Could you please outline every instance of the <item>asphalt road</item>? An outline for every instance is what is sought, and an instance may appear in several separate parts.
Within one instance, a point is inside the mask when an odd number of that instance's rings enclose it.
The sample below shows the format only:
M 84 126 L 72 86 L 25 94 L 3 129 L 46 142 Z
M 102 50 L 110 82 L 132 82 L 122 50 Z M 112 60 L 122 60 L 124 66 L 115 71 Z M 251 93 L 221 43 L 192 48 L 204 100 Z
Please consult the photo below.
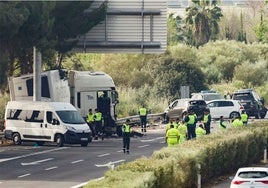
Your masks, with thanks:
M 101 178 L 108 169 L 107 165 L 112 164 L 117 165 L 121 163 L 130 161 L 145 156 L 149 156 L 156 150 L 158 150 L 165 146 L 164 129 L 160 129 L 156 130 L 149 130 L 146 136 L 131 138 L 130 154 L 128 155 L 122 152 L 122 138 L 108 138 L 104 140 L 93 141 L 88 147 L 80 147 L 80 145 L 66 145 L 63 147 L 57 147 L 54 145 L 45 145 L 41 147 L 34 146 L 34 143 L 24 143 L 20 146 L 10 146 L 0 147 L 0 187 L 11 188 L 27 188 L 31 187 L 38 188 L 56 187 L 59 188 L 73 188 L 78 187 L 91 179 Z

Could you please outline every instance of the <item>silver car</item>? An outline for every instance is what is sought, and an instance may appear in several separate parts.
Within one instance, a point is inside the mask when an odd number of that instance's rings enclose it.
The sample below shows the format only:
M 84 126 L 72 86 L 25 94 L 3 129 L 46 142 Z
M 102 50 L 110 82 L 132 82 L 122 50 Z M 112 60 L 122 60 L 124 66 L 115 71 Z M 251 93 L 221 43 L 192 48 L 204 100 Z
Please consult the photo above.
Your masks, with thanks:
M 186 112 L 190 110 L 194 111 L 200 121 L 202 119 L 204 115 L 204 111 L 205 111 L 207 106 L 205 101 L 203 100 L 196 100 L 188 98 L 184 98 L 182 99 L 177 99 L 172 102 L 164 112 L 165 117 L 166 121 L 169 121 L 170 118 L 174 119 L 181 118 L 185 115 Z

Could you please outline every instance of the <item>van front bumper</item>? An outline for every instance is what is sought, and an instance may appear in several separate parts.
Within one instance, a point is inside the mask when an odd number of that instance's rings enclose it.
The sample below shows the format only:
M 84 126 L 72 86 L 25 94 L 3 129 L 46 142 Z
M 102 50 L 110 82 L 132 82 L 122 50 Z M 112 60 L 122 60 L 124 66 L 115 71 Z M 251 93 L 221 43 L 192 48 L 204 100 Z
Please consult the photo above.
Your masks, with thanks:
M 77 133 L 72 131 L 68 131 L 64 134 L 65 142 L 65 143 L 70 144 L 79 144 L 84 142 L 88 142 L 88 143 L 92 141 L 92 134 L 91 132 L 87 133 Z

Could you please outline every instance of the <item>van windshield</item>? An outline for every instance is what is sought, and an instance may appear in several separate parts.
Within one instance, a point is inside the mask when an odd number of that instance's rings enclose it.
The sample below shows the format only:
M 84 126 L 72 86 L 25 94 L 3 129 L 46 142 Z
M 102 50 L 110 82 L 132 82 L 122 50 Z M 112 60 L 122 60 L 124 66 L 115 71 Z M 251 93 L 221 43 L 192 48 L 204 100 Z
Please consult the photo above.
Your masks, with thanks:
M 70 124 L 84 124 L 85 122 L 81 115 L 77 112 L 79 111 L 56 111 L 57 114 L 62 121 L 62 122 Z

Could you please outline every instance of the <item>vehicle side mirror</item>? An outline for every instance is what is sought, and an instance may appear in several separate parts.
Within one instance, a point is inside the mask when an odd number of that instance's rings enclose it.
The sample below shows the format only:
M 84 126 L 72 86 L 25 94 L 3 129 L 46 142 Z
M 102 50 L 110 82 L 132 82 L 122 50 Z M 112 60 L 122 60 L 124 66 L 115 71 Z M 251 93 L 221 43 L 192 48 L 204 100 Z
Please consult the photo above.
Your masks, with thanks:
M 52 122 L 53 125 L 59 125 L 60 124 L 58 120 L 57 119 L 53 119 Z

